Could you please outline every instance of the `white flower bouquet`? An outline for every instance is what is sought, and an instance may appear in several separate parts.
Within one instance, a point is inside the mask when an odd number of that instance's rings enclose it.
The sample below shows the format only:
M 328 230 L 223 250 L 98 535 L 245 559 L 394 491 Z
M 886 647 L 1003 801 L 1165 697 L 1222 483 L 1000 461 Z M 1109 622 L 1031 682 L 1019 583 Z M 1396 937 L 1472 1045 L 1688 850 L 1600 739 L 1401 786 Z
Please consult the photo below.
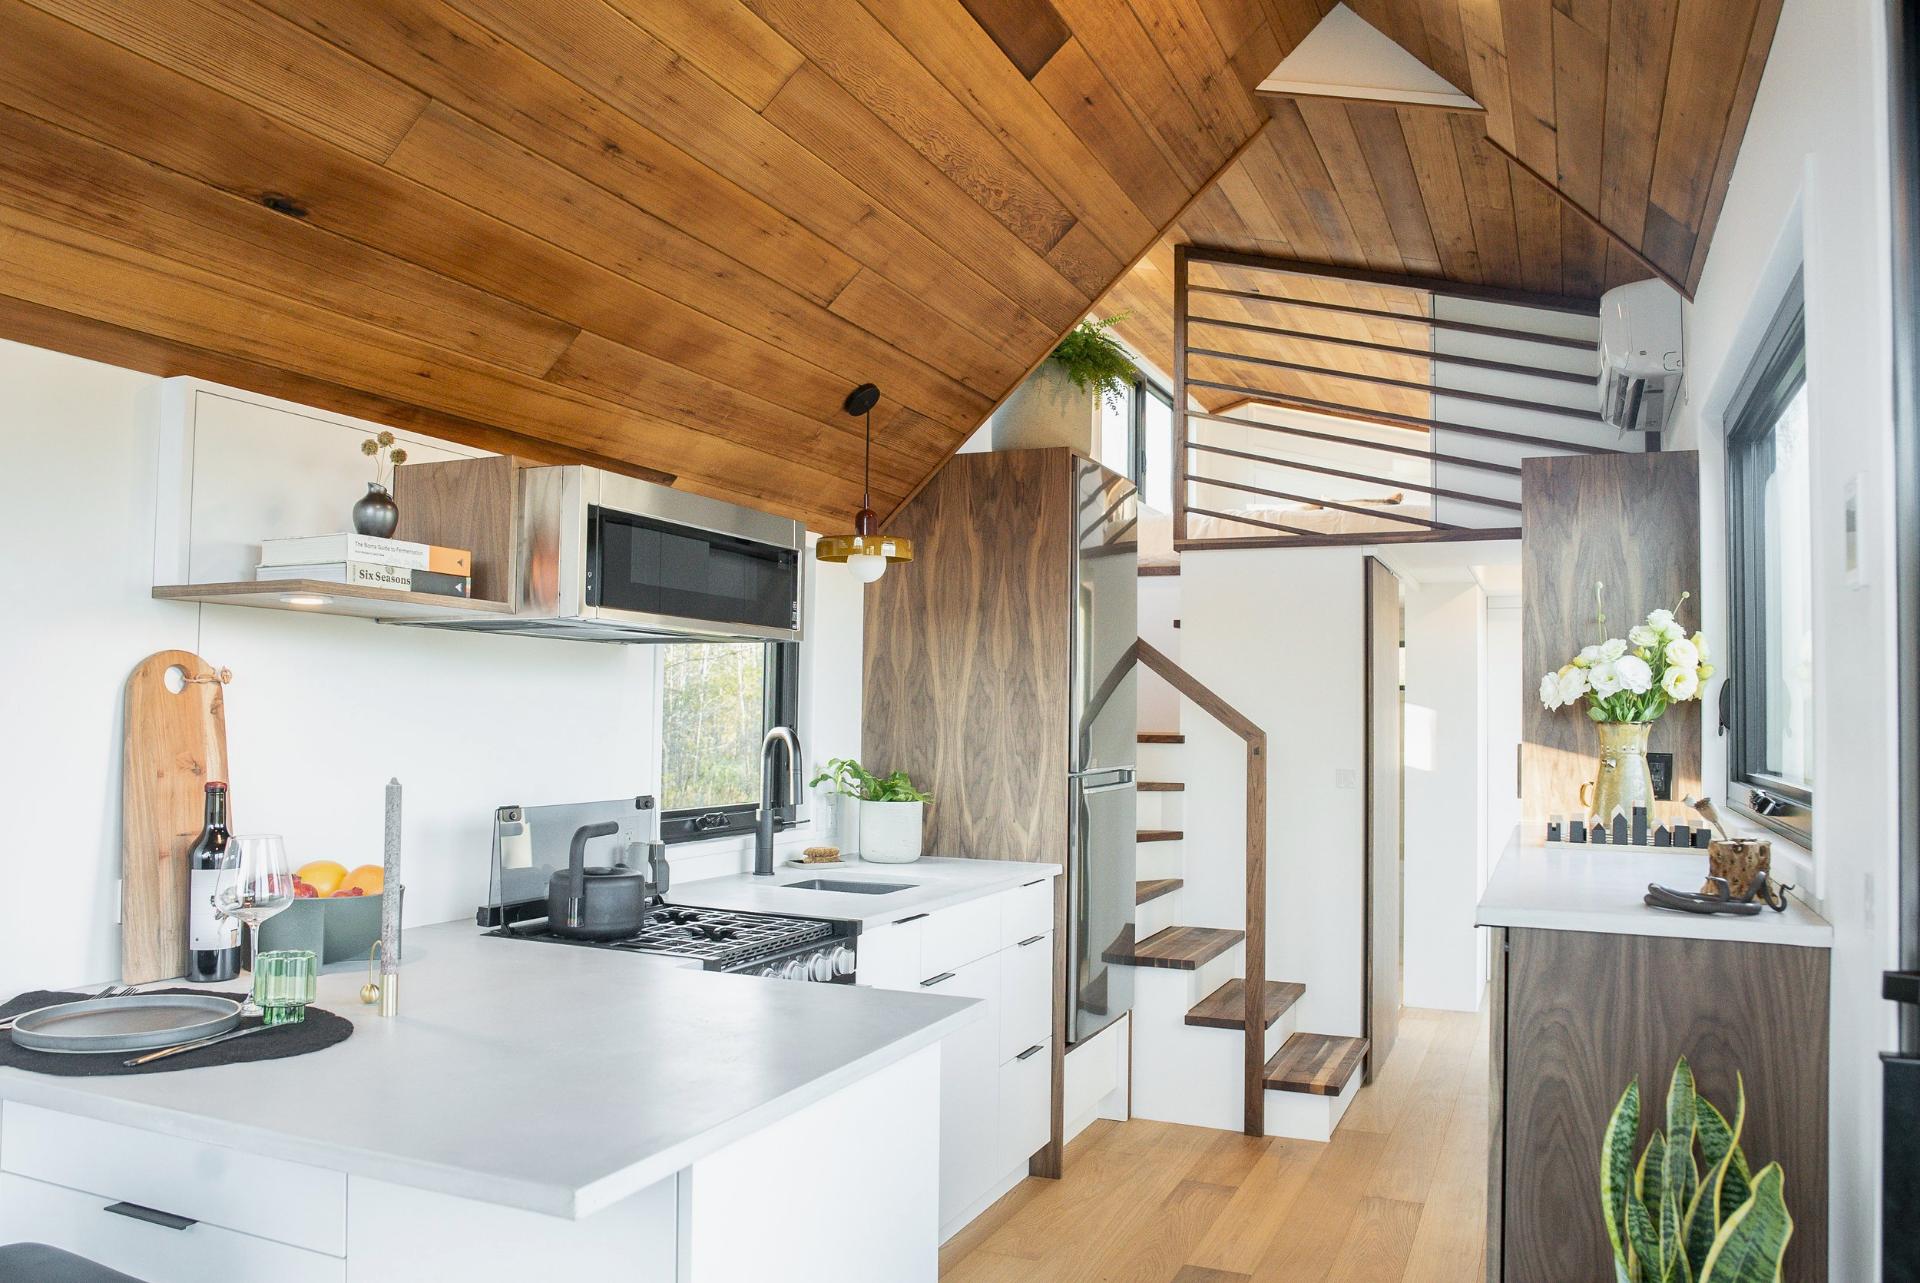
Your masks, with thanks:
M 1675 615 L 1691 594 L 1684 593 L 1674 610 L 1655 609 L 1623 638 L 1614 637 L 1583 648 L 1567 665 L 1542 677 L 1538 695 L 1547 710 L 1575 705 L 1584 699 L 1588 718 L 1597 723 L 1652 723 L 1672 704 L 1697 699 L 1714 671 L 1705 637 L 1697 631 L 1689 637 Z M 1596 622 L 1604 635 L 1606 618 L 1601 600 L 1604 584 L 1596 584 Z

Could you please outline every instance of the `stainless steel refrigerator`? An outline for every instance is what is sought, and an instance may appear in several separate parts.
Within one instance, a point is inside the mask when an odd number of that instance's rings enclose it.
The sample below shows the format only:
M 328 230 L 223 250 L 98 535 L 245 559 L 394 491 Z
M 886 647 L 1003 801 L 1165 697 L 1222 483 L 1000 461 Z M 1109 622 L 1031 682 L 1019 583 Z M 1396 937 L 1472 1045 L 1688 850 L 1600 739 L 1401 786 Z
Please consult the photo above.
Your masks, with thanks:
M 1072 592 L 1068 777 L 1069 847 L 1067 862 L 1068 984 L 1068 1043 L 1087 1040 L 1131 1008 L 1132 968 L 1108 964 L 1102 956 L 1133 929 L 1136 885 L 1137 813 L 1136 809 L 1137 681 L 1133 654 L 1137 631 L 1137 496 L 1132 482 L 1090 461 L 1073 459 L 1075 531 L 1071 571 Z

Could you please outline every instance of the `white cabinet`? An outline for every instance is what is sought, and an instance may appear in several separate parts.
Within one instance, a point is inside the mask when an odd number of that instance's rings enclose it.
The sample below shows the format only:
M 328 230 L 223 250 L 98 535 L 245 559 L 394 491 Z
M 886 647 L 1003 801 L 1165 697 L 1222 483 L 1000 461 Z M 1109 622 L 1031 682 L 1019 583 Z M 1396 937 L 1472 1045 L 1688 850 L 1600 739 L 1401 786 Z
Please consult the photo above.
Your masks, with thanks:
M 1026 1158 L 1046 1144 L 1052 1131 L 1053 878 L 1044 877 L 1012 889 L 865 929 L 858 942 L 858 981 L 879 988 L 922 991 L 981 1000 L 985 1008 L 979 1018 L 947 1037 L 942 1043 L 941 1162 L 940 1218 L 948 1235 L 1012 1178 L 1025 1174 Z

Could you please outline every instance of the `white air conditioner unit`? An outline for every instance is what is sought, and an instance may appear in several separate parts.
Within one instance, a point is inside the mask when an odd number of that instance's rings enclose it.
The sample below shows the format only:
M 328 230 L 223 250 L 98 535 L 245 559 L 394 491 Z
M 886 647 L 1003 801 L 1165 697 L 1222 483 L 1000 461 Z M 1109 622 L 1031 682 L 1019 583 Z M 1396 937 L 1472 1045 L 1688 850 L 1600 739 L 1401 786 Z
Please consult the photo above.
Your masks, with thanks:
M 1603 421 L 1622 430 L 1659 431 L 1664 426 L 1679 387 L 1682 369 L 1682 316 L 1680 296 L 1662 281 L 1646 280 L 1610 289 L 1601 297 L 1599 407 Z

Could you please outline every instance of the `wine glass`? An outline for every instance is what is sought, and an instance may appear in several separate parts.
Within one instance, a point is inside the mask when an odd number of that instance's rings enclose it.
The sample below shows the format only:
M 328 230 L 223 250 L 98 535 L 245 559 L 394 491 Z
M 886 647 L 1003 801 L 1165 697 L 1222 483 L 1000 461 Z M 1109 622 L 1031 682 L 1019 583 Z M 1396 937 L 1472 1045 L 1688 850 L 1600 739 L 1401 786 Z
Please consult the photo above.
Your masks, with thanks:
M 249 990 L 240 1012 L 244 1016 L 262 1015 L 263 1011 L 254 1000 L 252 983 L 259 950 L 258 932 L 260 923 L 289 907 L 295 899 L 294 878 L 287 860 L 283 839 L 278 835 L 235 835 L 231 840 L 228 866 L 220 871 L 213 900 L 217 913 L 246 923 L 250 937 Z

